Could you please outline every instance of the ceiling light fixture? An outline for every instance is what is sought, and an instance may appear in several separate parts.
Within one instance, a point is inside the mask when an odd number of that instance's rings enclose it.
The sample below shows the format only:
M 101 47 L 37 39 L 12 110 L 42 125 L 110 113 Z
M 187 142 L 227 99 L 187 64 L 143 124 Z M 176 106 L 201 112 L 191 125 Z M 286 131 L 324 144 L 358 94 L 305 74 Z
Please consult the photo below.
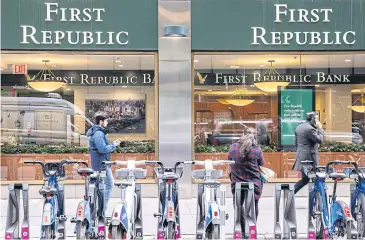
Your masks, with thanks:
M 43 69 L 38 72 L 35 76 L 31 77 L 27 74 L 25 74 L 27 80 L 27 84 L 32 88 L 35 90 L 43 92 L 51 92 L 56 90 L 60 88 L 66 84 L 66 81 L 62 80 L 58 80 L 51 70 L 47 68 L 47 63 L 51 61 L 47 60 L 43 60 L 44 64 L 44 65 Z
M 123 67 L 125 66 L 121 64 L 119 65 L 117 66 L 119 67 Z
M 254 100 L 247 94 L 248 90 L 245 88 L 241 89 L 236 89 L 231 97 L 227 99 L 218 99 L 216 100 L 223 104 L 227 104 L 243 107 L 241 106 L 246 106 L 254 102 Z
M 279 86 L 280 87 L 284 87 L 288 86 L 290 82 L 284 80 L 284 78 L 273 68 L 273 64 L 276 60 L 269 60 L 268 62 L 270 63 L 270 67 L 264 74 L 259 77 L 259 81 L 254 83 L 255 86 L 263 91 L 268 92 L 277 92 Z
M 199 62 L 199 60 L 195 59 L 194 62 L 195 63 Z
M 172 25 L 164 27 L 164 36 L 167 37 L 186 37 L 187 35 L 187 28 L 185 26 L 175 25 Z
M 237 69 L 241 67 L 237 65 L 236 65 L 231 65 L 230 68 L 235 69 Z
M 345 62 L 351 62 L 351 59 L 346 59 Z
M 360 113 L 365 113 L 365 104 L 364 106 L 365 100 L 364 94 L 364 90 L 365 89 L 361 90 L 361 96 L 355 100 L 355 102 L 351 105 L 353 106 L 348 106 L 354 111 Z M 361 105 L 355 105 L 359 100 L 360 102 Z
M 116 61 L 117 63 L 121 63 L 121 61 L 118 57 Z
M 262 64 L 261 63 L 260 67 L 264 67 L 266 65 Z

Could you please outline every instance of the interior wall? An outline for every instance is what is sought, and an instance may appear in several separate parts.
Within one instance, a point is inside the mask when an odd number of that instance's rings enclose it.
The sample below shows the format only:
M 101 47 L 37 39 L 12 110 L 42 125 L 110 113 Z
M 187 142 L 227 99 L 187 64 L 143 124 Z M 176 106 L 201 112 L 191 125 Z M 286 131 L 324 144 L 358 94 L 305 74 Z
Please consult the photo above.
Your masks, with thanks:
M 155 140 L 155 106 L 154 87 L 132 87 L 124 88 L 121 86 L 115 86 L 113 87 L 107 86 L 89 87 L 79 86 L 69 86 L 74 92 L 74 104 L 83 111 L 85 111 L 85 100 L 90 99 L 96 99 L 105 100 L 110 99 L 114 100 L 131 99 L 135 98 L 137 99 L 140 94 L 146 94 L 146 134 L 132 134 L 128 133 L 122 134 L 109 134 L 109 139 L 112 140 L 119 138 L 130 141 L 151 140 Z M 85 131 L 85 123 L 83 119 L 79 118 L 75 120 L 75 124 L 83 131 Z M 89 119 L 92 121 L 94 119 Z

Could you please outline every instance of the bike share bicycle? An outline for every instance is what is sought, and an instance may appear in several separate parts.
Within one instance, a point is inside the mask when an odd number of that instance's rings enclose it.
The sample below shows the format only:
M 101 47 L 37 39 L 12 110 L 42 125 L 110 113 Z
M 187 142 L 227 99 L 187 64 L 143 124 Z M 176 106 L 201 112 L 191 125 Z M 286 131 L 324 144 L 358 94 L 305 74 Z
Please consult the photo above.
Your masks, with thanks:
M 105 239 L 105 221 L 104 210 L 105 206 L 104 197 L 104 187 L 103 180 L 106 175 L 105 168 L 113 163 L 108 161 L 103 161 L 100 165 L 100 171 L 95 171 L 90 168 L 82 168 L 78 170 L 78 174 L 85 178 L 85 191 L 84 200 L 80 202 L 77 208 L 76 217 L 71 219 L 71 223 L 76 223 L 75 230 L 77 240 L 78 239 L 86 239 L 90 238 L 97 239 Z
M 336 165 L 352 165 L 357 169 L 357 163 L 349 161 L 332 161 L 327 163 L 326 167 L 313 167 L 313 161 L 301 161 L 310 180 L 309 189 L 309 212 L 308 239 L 323 239 L 343 237 L 350 239 L 357 239 L 357 235 L 358 235 L 353 223 L 353 219 L 349 208 L 345 202 L 337 200 L 336 191 L 338 181 L 341 181 L 347 177 L 345 173 L 336 172 L 329 166 Z M 325 181 L 327 177 L 334 180 L 333 195 L 328 198 L 327 195 L 327 187 Z M 315 221 L 315 225 L 313 225 L 313 221 Z
M 156 215 L 155 213 L 154 216 L 159 218 L 158 224 L 157 237 L 158 240 L 167 239 L 179 239 L 181 235 L 180 223 L 179 206 L 178 187 L 177 180 L 182 177 L 183 169 L 178 165 L 185 164 L 193 164 L 193 161 L 186 161 L 182 162 L 177 162 L 173 168 L 165 168 L 162 162 L 153 162 L 159 165 L 159 167 L 154 168 L 155 173 L 158 179 L 159 193 L 159 211 Z
M 118 169 L 116 172 L 116 178 L 121 179 L 125 181 L 115 183 L 115 186 L 121 188 L 121 200 L 113 211 L 111 221 L 108 229 L 112 239 L 143 239 L 142 218 L 141 186 L 141 184 L 136 184 L 136 179 L 144 179 L 147 175 L 146 169 L 136 168 L 136 166 L 149 164 L 153 164 L 156 162 L 148 161 L 141 161 L 129 160 L 127 161 L 116 161 L 111 163 L 112 165 L 123 166 L 127 166 L 126 168 Z
M 41 228 L 41 239 L 53 239 L 57 238 L 64 239 L 65 237 L 65 231 L 64 224 L 67 219 L 64 213 L 64 204 L 63 185 L 57 183 L 66 179 L 66 173 L 63 165 L 70 164 L 82 164 L 88 166 L 87 162 L 73 161 L 67 159 L 57 162 L 44 163 L 40 161 L 25 161 L 24 164 L 37 164 L 41 165 L 45 183 L 39 192 L 45 199 L 43 209 Z M 62 225 L 62 228 L 59 226 Z
M 355 168 L 347 168 L 347 173 L 350 178 L 355 180 L 355 184 L 351 184 L 350 187 L 350 191 L 351 201 L 350 199 L 351 212 L 357 223 L 357 229 L 359 238 L 365 238 L 365 175 L 364 168 L 360 168 L 359 169 L 357 165 L 353 167 Z
M 201 166 L 204 166 L 204 169 L 194 170 L 193 173 L 193 178 L 198 179 L 203 179 L 204 183 L 198 185 L 198 194 L 197 217 L 197 230 L 196 239 L 220 239 L 221 226 L 221 222 L 222 218 L 226 220 L 228 216 L 220 216 L 220 208 L 218 202 L 217 193 L 221 183 L 215 179 L 221 178 L 223 174 L 223 171 L 214 169 L 214 166 L 226 164 L 232 164 L 236 162 L 232 161 L 220 160 L 218 161 L 207 160 L 203 161 L 194 161 L 194 164 Z

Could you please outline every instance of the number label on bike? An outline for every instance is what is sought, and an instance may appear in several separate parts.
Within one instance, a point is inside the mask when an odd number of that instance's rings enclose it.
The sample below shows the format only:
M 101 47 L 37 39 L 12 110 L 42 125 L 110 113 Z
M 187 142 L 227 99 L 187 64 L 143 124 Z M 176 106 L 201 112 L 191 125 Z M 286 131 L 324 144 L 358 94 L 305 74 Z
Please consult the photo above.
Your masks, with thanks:
M 347 217 L 351 217 L 351 213 L 348 207 L 344 207 L 345 216 Z

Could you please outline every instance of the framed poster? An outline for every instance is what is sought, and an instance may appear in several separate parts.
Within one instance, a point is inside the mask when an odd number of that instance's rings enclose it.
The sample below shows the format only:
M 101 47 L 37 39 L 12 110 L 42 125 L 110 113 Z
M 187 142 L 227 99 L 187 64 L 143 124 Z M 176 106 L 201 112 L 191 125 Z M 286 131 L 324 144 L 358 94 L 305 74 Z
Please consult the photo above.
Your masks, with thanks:
M 278 92 L 278 126 L 279 134 L 278 141 L 278 149 L 293 150 L 295 149 L 295 133 L 296 127 L 300 124 L 305 121 L 307 112 L 315 111 L 315 89 L 312 87 L 303 87 L 299 88 L 295 87 L 287 87 L 284 89 L 280 88 Z
M 91 119 L 95 119 L 96 116 L 101 115 L 105 116 L 108 120 L 108 124 L 107 129 L 110 134 L 123 133 L 146 133 L 146 98 L 145 93 L 137 96 L 132 99 L 112 100 L 91 99 L 85 100 L 85 114 L 87 118 Z M 88 125 L 84 128 L 88 131 Z

